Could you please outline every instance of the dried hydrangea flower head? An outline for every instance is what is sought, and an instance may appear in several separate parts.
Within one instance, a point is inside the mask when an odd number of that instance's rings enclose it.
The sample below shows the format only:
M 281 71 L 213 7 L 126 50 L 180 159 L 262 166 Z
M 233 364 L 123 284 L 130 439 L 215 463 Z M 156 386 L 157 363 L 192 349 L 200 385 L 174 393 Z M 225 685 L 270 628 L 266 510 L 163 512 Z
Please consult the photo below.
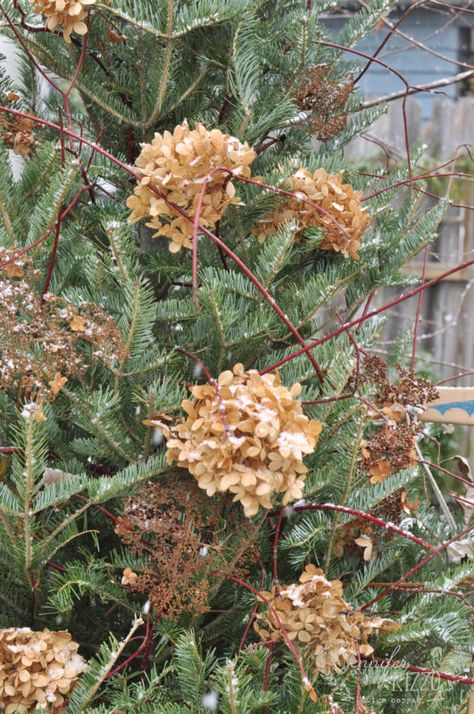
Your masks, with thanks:
M 178 438 L 169 438 L 167 445 L 167 459 L 188 470 L 208 496 L 227 491 L 234 494 L 234 500 L 242 503 L 246 517 L 254 516 L 261 507 L 272 508 L 272 496 L 283 493 L 283 505 L 301 498 L 307 469 L 302 459 L 314 451 L 322 426 L 318 421 L 309 419 L 303 412 L 301 404 L 297 399 L 301 389 L 299 384 L 295 384 L 289 389 L 282 385 L 277 375 L 261 375 L 255 370 L 244 371 L 243 365 L 237 364 L 233 369 L 223 372 L 216 382 L 190 387 L 194 400 L 184 400 L 182 406 L 188 417 L 174 428 Z
M 156 133 L 151 143 L 142 144 L 142 150 L 135 163 L 142 178 L 133 195 L 128 198 L 127 205 L 132 211 L 130 221 L 134 223 L 144 218 L 151 219 L 146 225 L 156 230 L 155 236 L 164 236 L 170 240 L 170 252 L 178 252 L 182 247 L 190 249 L 194 225 L 166 203 L 166 199 L 177 205 L 193 217 L 197 209 L 201 189 L 205 180 L 209 179 L 199 221 L 204 227 L 211 228 L 221 219 L 229 205 L 239 203 L 234 186 L 227 172 L 217 171 L 213 173 L 215 169 L 226 169 L 236 176 L 250 177 L 250 165 L 255 157 L 255 152 L 245 143 L 216 129 L 208 130 L 201 124 L 197 124 L 195 129 L 191 130 L 186 121 L 175 127 L 173 132 Z
M 260 592 L 260 600 L 268 605 L 265 611 L 257 615 L 254 628 L 265 641 L 284 641 L 280 624 L 274 614 L 276 612 L 289 637 L 300 650 L 309 663 L 315 676 L 319 673 L 326 674 L 340 671 L 343 667 L 356 664 L 358 660 L 358 652 L 364 656 L 370 655 L 374 649 L 368 643 L 368 637 L 379 630 L 386 630 L 400 629 L 398 624 L 380 617 L 368 617 L 361 612 L 353 609 L 343 598 L 343 586 L 340 580 L 327 580 L 322 570 L 312 565 L 307 565 L 297 584 L 282 587 L 278 593 L 275 587 L 269 592 Z
M 381 427 L 370 440 L 362 440 L 361 444 L 362 464 L 369 471 L 371 484 L 381 483 L 392 474 L 404 469 L 411 468 L 417 464 L 418 460 L 416 452 L 416 437 L 422 427 L 416 423 L 410 423 L 403 425 L 390 423 Z
M 111 366 L 127 354 L 124 338 L 110 315 L 94 304 L 84 303 L 79 308 L 61 297 L 46 293 L 41 304 L 39 291 L 35 290 L 36 285 L 42 278 L 41 271 L 33 269 L 31 260 L 24 256 L 16 258 L 15 250 L 0 248 L 0 263 L 10 261 L 0 272 L 0 298 L 5 319 L 0 322 L 0 387 L 6 390 L 12 388 L 35 397 L 54 400 L 71 376 L 80 376 L 87 370 L 88 362 L 85 358 L 83 347 L 86 342 L 93 347 L 92 357 Z
M 29 627 L 0 629 L 0 708 L 7 714 L 25 714 L 40 709 L 50 712 L 64 702 L 64 697 L 70 693 L 80 674 L 87 668 L 84 659 L 77 653 L 78 645 L 65 630 L 56 632 L 47 629 L 32 631 Z
M 254 231 L 261 243 L 270 235 L 273 234 L 278 226 L 286 222 L 295 221 L 299 232 L 310 227 L 320 227 L 324 236 L 318 248 L 339 252 L 343 255 L 357 258 L 362 237 L 371 219 L 361 202 L 361 193 L 354 190 L 350 184 L 344 183 L 342 174 L 328 174 L 325 169 L 319 168 L 313 173 L 301 167 L 289 180 L 288 188 L 296 197 L 286 197 L 264 220 L 260 221 Z M 317 205 L 320 210 L 302 201 L 301 199 L 310 201 Z
M 53 31 L 58 28 L 62 28 L 64 40 L 69 44 L 71 43 L 71 34 L 74 32 L 79 35 L 85 35 L 88 30 L 85 20 L 89 10 L 89 6 L 95 4 L 96 0 L 30 0 L 34 5 L 35 12 L 40 13 L 46 17 L 46 27 L 49 31 Z

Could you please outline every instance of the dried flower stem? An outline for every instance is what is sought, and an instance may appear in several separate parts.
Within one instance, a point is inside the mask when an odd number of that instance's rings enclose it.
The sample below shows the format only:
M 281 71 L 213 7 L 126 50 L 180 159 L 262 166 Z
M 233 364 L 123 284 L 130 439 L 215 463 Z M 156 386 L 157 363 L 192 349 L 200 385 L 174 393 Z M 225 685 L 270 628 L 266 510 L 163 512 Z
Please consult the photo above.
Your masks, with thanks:
M 135 652 L 131 655 L 122 663 L 105 676 L 102 681 L 107 680 L 112 678 L 138 656 L 144 650 L 147 645 L 150 632 L 150 625 L 151 619 L 149 614 L 146 620 L 146 631 L 142 643 Z M 121 644 L 121 649 L 119 655 L 125 648 L 126 644 L 131 641 L 132 636 L 139 627 L 144 624 L 144 620 L 140 618 L 135 620 L 134 624 L 126 639 Z M 117 662 L 118 656 L 113 660 Z
M 393 524 L 382 519 L 367 513 L 346 507 L 333 504 L 326 503 L 324 504 L 311 504 L 291 507 L 292 512 L 317 511 L 333 511 L 345 513 L 368 520 L 390 531 L 397 533 L 428 550 L 436 554 L 437 550 L 433 545 Z
M 433 279 L 394 299 L 378 308 L 371 311 L 360 317 L 355 319 L 336 329 L 327 335 L 312 342 L 304 348 L 298 350 L 261 371 L 261 374 L 265 374 L 280 367 L 312 349 L 338 336 L 344 332 L 389 309 L 413 297 L 422 291 L 440 282 L 451 275 L 473 265 L 474 265 L 474 259 L 470 259 L 446 271 Z
M 468 526 L 459 533 L 449 540 L 440 545 L 439 547 L 434 549 L 430 548 L 431 553 L 416 565 L 409 570 L 394 583 L 389 586 L 377 596 L 362 606 L 361 610 L 367 609 L 391 592 L 394 588 L 404 582 L 412 575 L 423 567 L 435 557 L 444 551 L 453 543 L 461 539 L 474 530 L 474 526 Z
M 373 658 L 372 661 L 382 666 L 400 667 L 408 671 L 427 675 L 436 678 L 448 681 L 450 681 L 471 686 L 474 685 L 474 677 L 463 676 L 445 672 L 432 670 L 431 669 L 414 665 L 408 665 L 405 663 L 377 658 Z
M 310 684 L 300 656 L 296 650 L 277 611 L 262 594 L 250 585 L 241 579 L 231 575 L 222 573 L 214 573 L 213 576 L 222 577 L 228 579 L 247 589 L 257 596 L 259 600 L 265 603 L 275 619 L 281 631 L 283 637 L 287 645 L 295 659 L 302 677 L 303 682 L 306 684 L 307 691 L 314 693 L 314 690 Z

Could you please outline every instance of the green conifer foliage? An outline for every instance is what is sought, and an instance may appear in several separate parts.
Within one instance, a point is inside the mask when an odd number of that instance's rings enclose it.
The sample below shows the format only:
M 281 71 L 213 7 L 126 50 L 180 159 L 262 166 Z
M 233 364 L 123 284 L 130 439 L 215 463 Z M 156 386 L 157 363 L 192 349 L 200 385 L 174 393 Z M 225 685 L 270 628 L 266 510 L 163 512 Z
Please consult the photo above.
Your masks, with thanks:
M 421 149 L 378 177 L 359 170 L 344 157 L 344 147 L 370 125 L 385 108 L 363 109 L 354 78 L 366 61 L 337 49 L 320 18 L 333 4 L 298 0 L 76 0 L 2 0 L 2 31 L 18 48 L 20 73 L 16 82 L 0 74 L 0 554 L 0 627 L 69 630 L 89 665 L 62 709 L 67 714 L 194 714 L 420 712 L 465 712 L 470 680 L 468 513 L 435 498 L 418 461 L 419 410 L 434 393 L 426 379 L 402 368 L 412 349 L 406 340 L 388 365 L 373 355 L 384 324 L 369 304 L 375 291 L 389 285 L 417 293 L 417 285 L 400 268 L 434 239 L 447 202 L 427 203 L 402 182 L 424 172 Z M 384 16 L 391 3 L 372 0 L 348 22 L 336 43 L 353 47 Z M 377 622 L 367 644 L 355 625 L 348 635 L 361 649 L 351 658 L 335 634 L 350 617 Z M 303 596 L 297 585 L 303 572 L 312 573 L 311 588 L 324 581 L 325 596 Z M 8 655 L 0 648 L 0 709 Z M 310 78 L 319 104 L 301 90 L 301 77 Z M 311 131 L 329 121 L 324 141 L 316 141 Z M 258 613 L 259 630 L 267 617 L 267 638 L 253 628 Z M 20 154 L 21 170 L 12 171 L 13 154 Z M 316 647 L 334 664 L 323 668 Z M 180 248 L 174 221 L 188 242 Z M 143 207 L 143 220 L 128 220 Z

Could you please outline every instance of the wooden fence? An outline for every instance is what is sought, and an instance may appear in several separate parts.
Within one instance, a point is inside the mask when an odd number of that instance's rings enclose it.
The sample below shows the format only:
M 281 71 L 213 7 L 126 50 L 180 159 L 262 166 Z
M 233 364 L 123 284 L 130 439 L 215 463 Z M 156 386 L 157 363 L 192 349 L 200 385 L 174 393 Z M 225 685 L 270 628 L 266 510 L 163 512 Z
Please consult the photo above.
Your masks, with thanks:
M 422 319 L 420 323 L 418 349 L 424 353 L 431 368 L 441 378 L 453 376 L 461 372 L 474 370 L 474 267 L 452 274 L 448 279 L 426 291 L 423 298 Z M 410 144 L 424 143 L 432 165 L 441 164 L 460 152 L 469 160 L 469 150 L 474 154 L 474 98 L 466 97 L 456 102 L 443 98 L 435 100 L 430 123 L 422 125 L 420 103 L 410 96 L 407 103 L 408 132 Z M 460 263 L 474 257 L 474 213 L 466 208 L 451 207 L 440 226 L 438 238 L 430 248 L 426 274 L 427 279 L 433 278 Z M 401 102 L 391 103 L 388 113 L 377 120 L 363 136 L 355 140 L 347 149 L 347 156 L 356 159 L 373 159 L 396 160 L 406 155 Z M 397 333 L 412 328 L 416 309 L 416 298 L 397 306 L 388 317 L 385 335 L 379 347 L 386 350 Z M 456 179 L 455 202 L 474 206 L 474 181 Z M 474 457 L 474 435 L 468 426 L 463 439 L 463 453 Z M 420 255 L 404 268 L 409 274 L 420 275 L 424 256 Z M 393 290 L 385 290 L 377 297 L 379 305 L 400 293 Z M 459 381 L 453 381 L 450 386 L 474 386 L 474 375 Z M 471 160 L 471 174 L 474 164 Z

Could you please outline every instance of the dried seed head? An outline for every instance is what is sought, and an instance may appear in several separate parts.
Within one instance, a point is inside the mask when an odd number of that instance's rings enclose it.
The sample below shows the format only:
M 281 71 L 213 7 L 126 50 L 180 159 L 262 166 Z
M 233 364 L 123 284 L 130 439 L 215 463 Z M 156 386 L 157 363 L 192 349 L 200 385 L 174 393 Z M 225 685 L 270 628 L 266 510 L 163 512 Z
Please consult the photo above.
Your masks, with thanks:
M 296 103 L 302 110 L 311 112 L 309 120 L 309 127 L 312 134 L 320 141 L 327 141 L 333 138 L 343 130 L 347 122 L 347 113 L 345 106 L 354 86 L 354 81 L 351 75 L 341 83 L 329 78 L 331 67 L 327 65 L 317 65 L 304 68 L 300 82 L 297 87 L 295 94 Z
M 116 532 L 133 555 L 139 555 L 144 564 L 134 570 L 128 566 L 123 572 L 122 583 L 134 592 L 146 593 L 152 611 L 171 620 L 177 620 L 187 613 L 195 618 L 209 610 L 208 597 L 213 580 L 211 575 L 216 569 L 246 578 L 258 552 L 254 544 L 256 530 L 252 528 L 243 529 L 235 514 L 224 522 L 218 519 L 223 505 L 220 499 L 210 500 L 187 475 L 172 473 L 166 482 L 148 483 L 142 491 L 127 500 L 122 517 L 117 521 Z M 221 548 L 221 538 L 226 547 Z
M 87 668 L 84 659 L 77 653 L 78 644 L 73 641 L 70 634 L 64 630 L 56 632 L 46 629 L 36 632 L 26 627 L 0 630 L 0 708 L 7 714 L 34 712 L 36 708 L 51 711 L 64 702 L 64 696 L 70 693 L 80 674 Z
M 303 463 L 303 458 L 314 451 L 322 428 L 318 421 L 309 419 L 304 413 L 300 402 L 296 398 L 301 390 L 298 383 L 288 389 L 282 385 L 277 375 L 261 375 L 255 370 L 244 371 L 243 365 L 239 364 L 220 375 L 216 384 L 207 384 L 190 387 L 194 400 L 184 400 L 182 406 L 189 416 L 173 429 L 178 438 L 169 438 L 167 445 L 169 462 L 174 462 L 191 473 L 208 496 L 227 491 L 234 494 L 234 501 L 242 502 L 246 517 L 254 516 L 261 507 L 271 509 L 273 495 L 282 493 L 284 505 L 301 498 L 307 469 Z
M 163 134 L 156 133 L 151 143 L 142 144 L 142 150 L 136 162 L 142 180 L 127 201 L 127 206 L 133 210 L 129 220 L 134 223 L 144 218 L 151 219 L 146 225 L 156 230 L 155 236 L 163 236 L 170 240 L 169 248 L 172 253 L 192 246 L 193 225 L 168 204 L 167 200 L 177 205 L 193 217 L 197 209 L 201 190 L 204 182 L 209 180 L 203 202 L 200 218 L 201 225 L 211 229 L 221 219 L 230 204 L 239 204 L 229 172 L 236 176 L 250 177 L 250 165 L 255 157 L 255 152 L 245 143 L 216 129 L 209 131 L 200 123 L 191 131 L 186 121 L 174 128 L 173 134 L 166 130 Z M 228 171 L 214 171 L 224 168 Z
M 331 250 L 355 258 L 363 235 L 371 219 L 361 204 L 361 194 L 348 183 L 343 183 L 342 174 L 329 174 L 321 167 L 313 173 L 301 167 L 289 180 L 289 189 L 295 196 L 285 198 L 253 231 L 261 243 L 284 222 L 295 221 L 299 232 L 310 227 L 321 227 L 324 237 L 318 247 L 324 250 Z M 303 202 L 303 200 L 311 201 L 315 206 Z
M 0 270 L 0 298 L 5 319 L 0 322 L 0 349 L 2 358 L 0 366 L 0 387 L 4 389 L 15 388 L 27 394 L 37 402 L 42 399 L 54 400 L 71 376 L 80 376 L 86 371 L 88 361 L 84 357 L 83 348 L 86 342 L 93 347 L 93 357 L 111 365 L 126 355 L 125 341 L 110 315 L 94 304 L 84 303 L 79 307 L 58 296 L 46 293 L 42 304 L 36 285 L 42 278 L 41 271 L 34 270 L 30 259 L 23 256 L 15 259 L 15 251 L 0 248 L 0 264 L 9 260 L 13 261 Z

